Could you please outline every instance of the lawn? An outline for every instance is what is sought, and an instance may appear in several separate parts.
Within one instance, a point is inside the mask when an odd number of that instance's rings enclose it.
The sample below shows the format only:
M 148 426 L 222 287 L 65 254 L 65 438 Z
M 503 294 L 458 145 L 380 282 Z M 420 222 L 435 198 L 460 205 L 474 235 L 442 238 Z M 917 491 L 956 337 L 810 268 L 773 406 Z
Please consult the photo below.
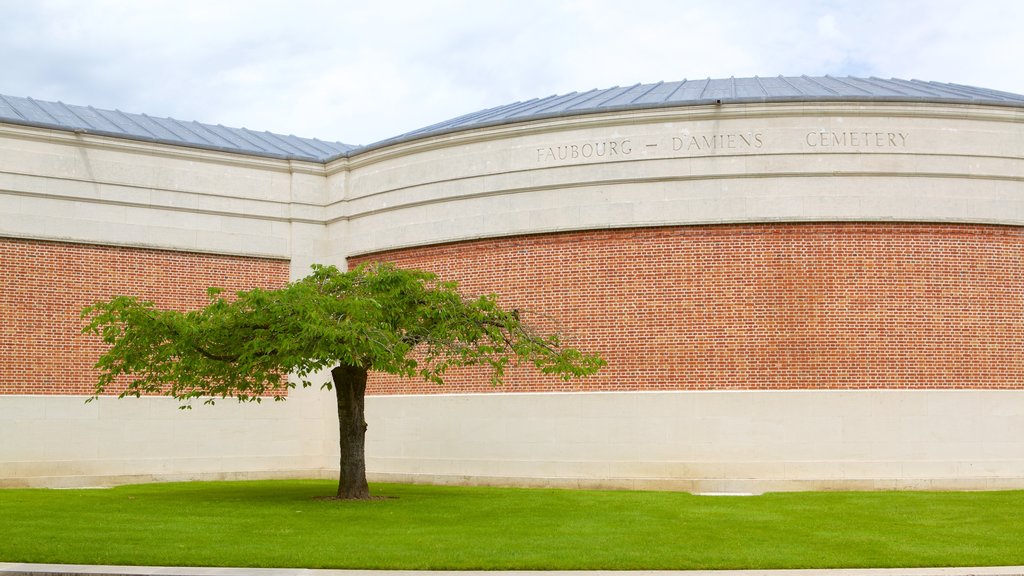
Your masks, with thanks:
M 316 499 L 333 493 L 334 484 L 322 481 L 265 481 L 134 485 L 105 490 L 0 490 L 0 561 L 93 564 L 430 569 L 703 569 L 1024 565 L 1024 491 L 960 493 L 890 492 L 779 493 L 752 497 L 716 497 L 664 492 L 621 492 L 447 487 L 376 484 L 371 491 L 385 499 L 366 502 L 344 502 Z

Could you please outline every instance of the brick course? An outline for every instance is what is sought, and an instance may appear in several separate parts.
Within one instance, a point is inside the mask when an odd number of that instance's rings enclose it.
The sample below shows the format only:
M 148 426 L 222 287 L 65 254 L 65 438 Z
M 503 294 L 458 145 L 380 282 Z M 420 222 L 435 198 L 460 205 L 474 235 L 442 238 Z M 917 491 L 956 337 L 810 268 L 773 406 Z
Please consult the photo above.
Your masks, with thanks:
M 466 294 L 498 292 L 506 305 L 531 311 L 534 321 L 544 327 L 560 326 L 582 348 L 601 351 L 610 365 L 597 376 L 565 383 L 523 367 L 510 371 L 504 387 L 492 388 L 481 370 L 458 370 L 440 387 L 378 374 L 372 377 L 368 394 L 533 391 L 624 390 L 927 388 L 1024 388 L 1024 228 L 1002 226 L 883 223 L 729 225 L 606 230 L 491 239 L 390 251 L 350 259 L 350 265 L 375 259 L 433 271 L 445 279 L 458 280 Z
M 97 373 L 92 367 L 103 349 L 102 341 L 80 333 L 83 323 L 79 315 L 82 308 L 92 302 L 119 294 L 133 295 L 154 301 L 160 307 L 187 310 L 202 307 L 207 301 L 206 288 L 218 285 L 230 292 L 258 287 L 271 288 L 283 286 L 289 280 L 289 262 L 280 260 L 189 253 L 172 251 L 0 238 L 0 394 L 91 394 L 95 385 Z

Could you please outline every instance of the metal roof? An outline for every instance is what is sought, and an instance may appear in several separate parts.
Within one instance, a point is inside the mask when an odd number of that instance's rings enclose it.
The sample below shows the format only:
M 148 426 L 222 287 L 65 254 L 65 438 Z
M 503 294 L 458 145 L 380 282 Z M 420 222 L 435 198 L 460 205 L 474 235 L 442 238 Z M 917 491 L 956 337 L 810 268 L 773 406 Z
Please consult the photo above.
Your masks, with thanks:
M 17 97 L 0 95 L 0 122 L 43 127 L 138 140 L 268 157 L 324 162 L 328 159 L 346 154 L 356 147 L 347 144 L 253 130 L 177 120 L 111 110 Z
M 982 104 L 1024 107 L 1024 95 L 955 84 L 913 80 L 824 76 L 818 77 L 801 76 L 793 77 L 766 77 L 686 80 L 592 90 L 529 100 L 487 109 L 458 117 L 360 148 L 354 153 L 433 135 L 482 127 L 547 118 L 636 109 L 736 103 L 782 102 L 850 101 L 926 102 Z
M 192 122 L 31 99 L 0 95 L 0 122 L 35 126 L 261 156 L 323 162 L 402 142 L 469 129 L 555 117 L 638 109 L 733 103 L 840 101 L 853 102 L 870 101 L 979 104 L 1024 107 L 1024 95 L 962 85 L 914 80 L 820 76 L 770 77 L 687 80 L 598 89 L 512 103 L 471 113 L 365 146 L 354 146 L 342 143 Z

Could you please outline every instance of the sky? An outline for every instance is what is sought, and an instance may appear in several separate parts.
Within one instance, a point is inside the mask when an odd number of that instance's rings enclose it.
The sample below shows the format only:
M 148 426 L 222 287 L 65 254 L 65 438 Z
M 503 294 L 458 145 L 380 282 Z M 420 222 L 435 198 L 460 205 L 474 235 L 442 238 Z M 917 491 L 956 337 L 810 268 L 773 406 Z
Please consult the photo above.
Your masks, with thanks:
M 362 0 L 0 0 L 0 94 L 33 98 L 365 145 L 473 111 L 537 97 L 652 82 L 690 79 L 790 75 L 876 76 L 958 83 L 1024 94 L 1024 1 L 1018 0 L 695 1 L 681 0 Z

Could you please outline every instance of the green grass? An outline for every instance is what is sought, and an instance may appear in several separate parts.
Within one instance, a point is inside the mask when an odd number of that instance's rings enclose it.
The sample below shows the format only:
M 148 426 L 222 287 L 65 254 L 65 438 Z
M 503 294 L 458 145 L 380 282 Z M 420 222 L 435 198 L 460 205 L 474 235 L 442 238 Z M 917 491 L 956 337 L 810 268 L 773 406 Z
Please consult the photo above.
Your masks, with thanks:
M 272 481 L 133 485 L 107 490 L 0 490 L 0 561 L 97 564 L 428 569 L 701 569 L 1024 565 L 1024 492 L 942 493 L 784 493 L 750 497 L 712 497 L 660 492 L 620 492 L 374 485 L 373 492 L 388 499 L 366 502 L 340 502 L 314 499 L 332 493 L 333 483 L 321 481 Z

